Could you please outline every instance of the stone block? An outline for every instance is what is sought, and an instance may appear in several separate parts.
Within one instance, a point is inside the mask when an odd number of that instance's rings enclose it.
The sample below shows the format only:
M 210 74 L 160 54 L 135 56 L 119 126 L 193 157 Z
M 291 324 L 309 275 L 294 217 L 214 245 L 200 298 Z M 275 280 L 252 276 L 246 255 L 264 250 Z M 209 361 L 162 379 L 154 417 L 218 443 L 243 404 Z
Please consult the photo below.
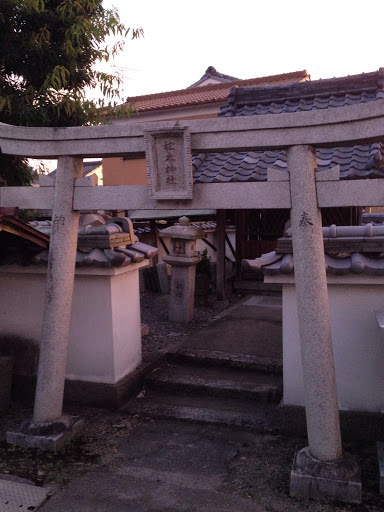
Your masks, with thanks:
M 167 267 L 166 263 L 161 262 L 156 264 L 156 269 L 160 287 L 160 290 L 162 294 L 168 294 L 170 290 L 169 275 L 168 277 Z
M 147 160 L 149 195 L 156 199 L 192 199 L 192 176 L 191 153 L 189 129 L 184 126 L 176 126 L 171 129 L 157 129 L 144 131 L 144 136 L 146 147 L 146 154 Z
M 361 503 L 361 488 L 360 469 L 354 457 L 350 454 L 344 453 L 341 460 L 333 462 L 321 461 L 311 456 L 307 447 L 296 453 L 291 473 L 290 484 L 290 496 L 301 499 L 312 499 L 328 501 L 340 501 L 348 503 Z
M 52 422 L 38 422 L 34 423 L 33 420 L 24 421 L 18 429 L 14 431 L 10 431 L 6 433 L 6 439 L 7 443 L 28 448 L 38 448 L 44 451 L 50 451 L 56 453 L 64 451 L 65 447 L 82 429 L 85 421 L 76 416 L 62 416 L 59 420 Z

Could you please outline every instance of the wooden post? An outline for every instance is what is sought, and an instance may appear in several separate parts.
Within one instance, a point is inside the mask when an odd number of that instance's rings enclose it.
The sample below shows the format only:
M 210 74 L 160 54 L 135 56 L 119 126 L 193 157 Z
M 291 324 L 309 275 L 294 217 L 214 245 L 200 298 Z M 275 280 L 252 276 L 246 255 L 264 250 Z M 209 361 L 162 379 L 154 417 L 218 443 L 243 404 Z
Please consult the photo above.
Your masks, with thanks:
M 216 256 L 217 260 L 216 267 L 216 300 L 221 302 L 225 301 L 226 297 L 225 284 L 225 238 L 226 210 L 220 210 L 222 209 L 216 211 L 216 224 L 217 222 L 216 230 L 217 242 L 216 240 L 217 251 Z

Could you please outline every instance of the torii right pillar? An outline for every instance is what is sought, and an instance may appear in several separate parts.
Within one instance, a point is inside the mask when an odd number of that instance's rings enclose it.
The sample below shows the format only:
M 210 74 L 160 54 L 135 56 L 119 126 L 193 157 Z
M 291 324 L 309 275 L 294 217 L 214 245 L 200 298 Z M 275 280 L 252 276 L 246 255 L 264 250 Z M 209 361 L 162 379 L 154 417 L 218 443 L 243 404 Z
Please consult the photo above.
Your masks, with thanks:
M 317 202 L 315 174 L 317 164 L 315 150 L 310 146 L 299 145 L 289 148 L 287 152 L 288 168 L 290 176 L 292 237 L 299 326 L 305 397 L 308 445 L 296 454 L 290 479 L 290 493 L 292 497 L 332 500 L 356 503 L 361 501 L 360 470 L 354 458 L 342 450 L 333 350 L 331 332 L 323 242 L 321 212 Z

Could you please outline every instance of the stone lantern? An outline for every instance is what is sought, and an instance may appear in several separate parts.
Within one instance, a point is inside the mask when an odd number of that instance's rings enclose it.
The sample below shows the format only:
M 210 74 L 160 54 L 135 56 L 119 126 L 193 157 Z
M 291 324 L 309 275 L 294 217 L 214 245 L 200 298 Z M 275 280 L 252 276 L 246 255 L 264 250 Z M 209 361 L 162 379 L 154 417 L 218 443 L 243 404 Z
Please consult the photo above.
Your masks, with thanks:
M 170 254 L 164 257 L 162 260 L 172 266 L 169 318 L 172 321 L 180 323 L 187 323 L 193 319 L 196 266 L 202 258 L 196 254 L 196 240 L 205 237 L 206 233 L 200 228 L 192 225 L 187 217 L 181 217 L 178 224 L 160 231 L 159 236 L 171 239 L 171 247 Z

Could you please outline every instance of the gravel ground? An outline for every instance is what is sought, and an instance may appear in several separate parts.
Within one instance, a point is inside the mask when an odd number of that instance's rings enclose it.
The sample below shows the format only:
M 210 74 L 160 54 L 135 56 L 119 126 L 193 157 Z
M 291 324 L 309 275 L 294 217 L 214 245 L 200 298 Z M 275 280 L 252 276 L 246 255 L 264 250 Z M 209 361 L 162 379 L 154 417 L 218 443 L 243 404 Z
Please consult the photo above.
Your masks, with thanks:
M 305 439 L 264 435 L 252 435 L 252 441 L 239 447 L 234 458 L 227 463 L 226 492 L 254 499 L 265 507 L 266 512 L 338 512 L 384 512 L 384 497 L 379 495 L 377 455 L 374 444 L 369 443 L 350 444 L 345 448 L 358 456 L 362 467 L 363 489 L 363 503 L 359 505 L 329 504 L 313 502 L 303 503 L 289 498 L 289 474 L 295 449 L 305 445 Z M 85 429 L 82 435 L 72 442 L 65 454 L 51 454 L 32 449 L 25 449 L 7 445 L 4 440 L 6 431 L 18 427 L 22 421 L 31 416 L 32 406 L 19 403 L 11 403 L 9 410 L 0 420 L 0 473 L 26 478 L 41 486 L 47 486 L 55 490 L 83 472 L 102 467 L 112 460 L 123 437 L 129 436 L 133 429 L 139 428 L 144 419 L 125 415 L 121 413 L 81 406 L 68 406 L 64 410 L 70 414 L 79 415 L 85 419 Z M 216 314 L 212 308 L 197 307 L 195 319 L 188 327 L 171 325 L 167 320 L 167 297 L 151 294 L 144 294 L 142 298 L 142 322 L 149 325 L 151 332 L 143 340 L 144 351 L 154 351 L 183 340 L 186 335 L 200 329 L 209 323 Z

